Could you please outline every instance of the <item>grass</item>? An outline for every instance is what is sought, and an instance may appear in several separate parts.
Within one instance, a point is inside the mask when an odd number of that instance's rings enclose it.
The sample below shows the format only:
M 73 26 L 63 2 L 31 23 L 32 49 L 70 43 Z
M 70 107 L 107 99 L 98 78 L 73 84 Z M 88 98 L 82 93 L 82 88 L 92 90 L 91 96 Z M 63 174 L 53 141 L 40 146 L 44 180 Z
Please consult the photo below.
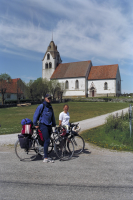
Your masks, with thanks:
M 125 151 L 133 151 L 133 135 L 130 139 L 129 121 L 128 116 L 128 114 L 126 114 L 124 119 L 113 119 L 113 117 L 111 116 L 107 119 L 107 123 L 105 125 L 92 129 L 82 132 L 82 135 L 85 141 L 88 142 L 92 143 L 98 146 L 114 150 Z
M 121 109 L 128 107 L 130 105 L 127 103 L 107 103 L 97 102 L 99 103 L 91 102 L 68 102 L 69 107 L 70 107 L 69 111 L 71 119 L 70 117 L 70 122 L 74 122 L 90 118 L 98 116 L 104 114 L 108 113 Z M 0 134 L 6 134 L 15 133 L 19 133 L 21 130 L 21 120 L 24 118 L 30 118 L 32 121 L 34 113 L 38 105 L 31 105 L 33 106 L 23 107 L 18 107 L 4 108 L 0 109 L 0 122 L 1 126 L 0 130 Z M 56 121 L 57 125 L 58 123 L 59 112 L 60 113 L 62 111 L 64 103 L 59 103 L 61 104 L 54 104 L 52 105 L 54 110 Z

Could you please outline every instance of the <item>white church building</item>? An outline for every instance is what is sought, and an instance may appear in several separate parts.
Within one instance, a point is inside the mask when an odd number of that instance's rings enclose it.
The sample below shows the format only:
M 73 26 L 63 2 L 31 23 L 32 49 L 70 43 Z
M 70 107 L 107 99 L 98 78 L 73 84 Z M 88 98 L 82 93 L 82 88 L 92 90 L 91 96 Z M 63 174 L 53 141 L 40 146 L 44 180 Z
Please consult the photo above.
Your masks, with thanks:
M 97 66 L 93 66 L 91 60 L 85 61 L 66 63 L 62 63 L 62 61 L 60 55 L 54 42 L 55 41 L 51 41 L 43 58 L 42 63 L 42 78 L 46 78 L 49 80 L 57 80 L 60 82 L 64 83 L 65 87 L 65 93 L 63 93 L 63 96 L 68 97 L 89 97 L 110 96 L 116 96 L 121 94 L 121 80 L 119 68 L 118 64 L 107 65 Z

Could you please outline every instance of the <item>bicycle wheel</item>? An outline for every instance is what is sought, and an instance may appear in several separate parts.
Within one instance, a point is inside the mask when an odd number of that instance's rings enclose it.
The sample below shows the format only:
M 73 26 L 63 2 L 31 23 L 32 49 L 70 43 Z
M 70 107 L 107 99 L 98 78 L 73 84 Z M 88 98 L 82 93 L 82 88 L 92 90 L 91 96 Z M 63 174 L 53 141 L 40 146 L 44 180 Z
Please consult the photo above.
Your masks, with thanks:
M 56 140 L 55 144 L 54 145 L 54 150 L 56 154 L 60 160 L 67 160 L 71 159 L 74 153 L 74 145 L 71 139 L 67 138 L 63 139 L 59 140 L 61 139 Z
M 82 151 L 83 153 L 83 151 L 85 147 L 85 143 L 83 139 L 80 135 L 74 135 L 72 138 L 72 140 L 74 144 L 74 154 L 80 154 Z
M 33 140 L 31 148 L 29 150 L 23 149 L 20 147 L 20 144 L 18 139 L 15 144 L 15 152 L 17 156 L 20 160 L 21 161 L 31 161 L 35 159 L 37 157 L 38 153 L 37 144 L 35 140 Z

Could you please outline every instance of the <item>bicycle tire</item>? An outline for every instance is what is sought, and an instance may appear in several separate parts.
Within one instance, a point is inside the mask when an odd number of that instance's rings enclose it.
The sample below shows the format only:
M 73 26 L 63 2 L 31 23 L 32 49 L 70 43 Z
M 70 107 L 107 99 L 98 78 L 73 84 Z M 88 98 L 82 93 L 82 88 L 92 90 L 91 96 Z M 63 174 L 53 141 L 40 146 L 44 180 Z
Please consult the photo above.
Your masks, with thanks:
M 57 156 L 60 160 L 65 160 L 63 161 L 71 159 L 74 153 L 74 145 L 71 139 L 70 138 L 66 138 L 64 139 L 60 139 L 56 140 L 56 142 L 54 144 L 54 150 Z
M 74 153 L 75 155 L 78 154 L 82 153 L 85 147 L 85 143 L 83 138 L 79 135 L 77 134 L 78 135 L 74 135 L 72 138 L 72 140 L 74 144 Z
M 21 161 L 30 161 L 34 160 L 37 156 L 38 155 L 38 151 L 37 147 L 38 149 L 37 145 L 38 146 L 35 140 L 33 140 L 31 148 L 27 151 L 26 149 L 22 149 L 20 146 L 19 139 L 18 139 L 15 144 L 15 152 L 17 156 L 20 160 Z

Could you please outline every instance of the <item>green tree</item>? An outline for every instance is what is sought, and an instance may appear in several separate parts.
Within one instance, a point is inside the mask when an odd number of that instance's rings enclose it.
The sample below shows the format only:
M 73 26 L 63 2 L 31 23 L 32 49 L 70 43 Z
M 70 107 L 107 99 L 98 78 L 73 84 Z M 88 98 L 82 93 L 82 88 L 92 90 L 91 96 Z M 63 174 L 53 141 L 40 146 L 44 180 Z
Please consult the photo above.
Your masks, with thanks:
M 60 87 L 60 85 L 58 81 L 56 80 L 50 80 L 49 83 L 49 91 L 52 95 L 53 96 L 53 100 L 55 100 L 55 95 L 59 89 Z
M 66 92 L 65 88 L 65 84 L 62 82 L 60 84 L 59 82 L 59 87 L 58 87 L 57 92 L 58 100 L 59 98 L 61 103 L 62 101 L 63 92 L 64 94 Z
M 4 96 L 6 92 L 9 85 L 9 83 L 10 85 L 12 81 L 10 75 L 9 75 L 5 73 L 4 73 L 0 75 L 0 92 L 2 95 L 2 106 L 4 104 L 4 100 L 5 100 Z
M 44 98 L 45 96 L 49 91 L 48 82 L 50 82 L 46 79 L 42 79 L 41 77 L 39 78 L 38 79 L 33 81 L 31 79 L 30 82 L 27 84 L 28 88 L 28 95 L 30 99 L 31 97 L 33 101 L 36 100 L 42 100 L 43 96 Z
M 18 103 L 19 103 L 22 96 L 25 98 L 27 97 L 27 86 L 24 81 L 20 80 L 22 79 L 17 79 L 16 85 L 17 99 Z

